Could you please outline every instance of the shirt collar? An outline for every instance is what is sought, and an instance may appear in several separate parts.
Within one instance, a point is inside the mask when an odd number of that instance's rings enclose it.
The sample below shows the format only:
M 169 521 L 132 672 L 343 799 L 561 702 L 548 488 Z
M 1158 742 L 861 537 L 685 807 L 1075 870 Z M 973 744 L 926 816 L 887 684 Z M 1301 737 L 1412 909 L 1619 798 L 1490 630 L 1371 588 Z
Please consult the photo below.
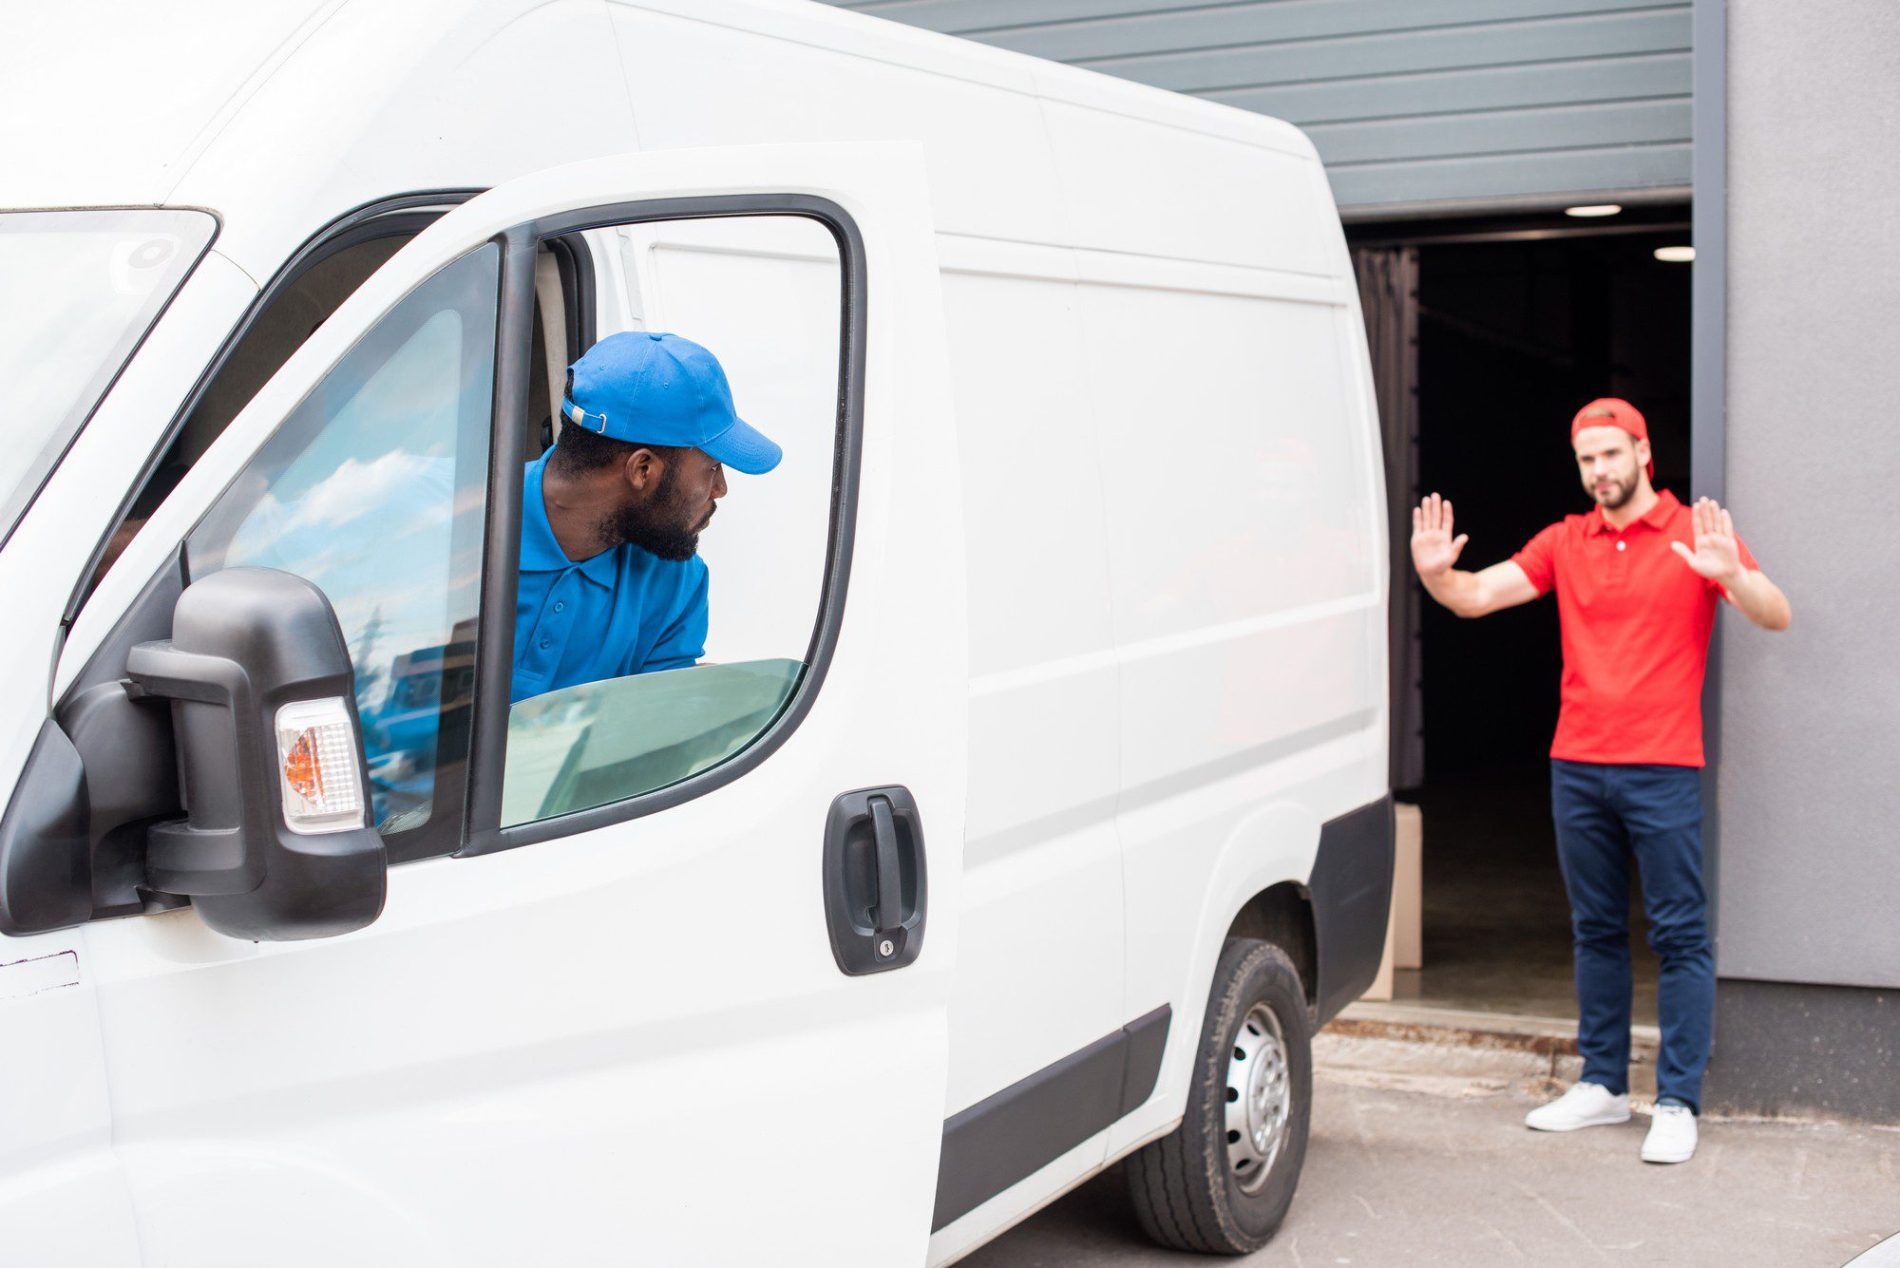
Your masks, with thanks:
M 1672 491 L 1665 489 L 1658 492 L 1657 502 L 1650 510 L 1622 530 L 1626 532 L 1640 524 L 1659 531 L 1665 530 L 1671 519 L 1681 507 Z M 1614 533 L 1618 531 L 1609 525 L 1603 514 L 1602 507 L 1598 504 L 1590 513 L 1586 527 L 1591 536 Z
M 545 467 L 554 450 L 527 465 L 524 479 L 522 522 L 519 567 L 524 572 L 560 571 L 578 568 L 583 576 L 601 585 L 611 587 L 616 569 L 615 550 L 609 549 L 578 563 L 567 556 L 555 535 L 547 516 L 543 483 Z
M 1671 491 L 1666 489 L 1659 491 L 1657 504 L 1638 521 L 1658 531 L 1665 530 L 1680 507 L 1679 501 Z

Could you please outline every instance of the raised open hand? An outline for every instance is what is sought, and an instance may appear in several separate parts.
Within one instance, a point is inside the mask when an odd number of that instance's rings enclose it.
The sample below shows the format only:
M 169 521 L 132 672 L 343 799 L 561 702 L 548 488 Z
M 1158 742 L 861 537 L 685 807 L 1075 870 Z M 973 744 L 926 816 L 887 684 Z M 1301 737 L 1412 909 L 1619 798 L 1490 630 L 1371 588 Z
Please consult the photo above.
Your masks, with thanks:
M 1712 499 L 1706 497 L 1697 501 L 1692 510 L 1694 537 L 1694 551 L 1680 542 L 1671 542 L 1672 549 L 1700 576 L 1726 585 L 1741 574 L 1743 568 L 1730 514 Z
M 1467 542 L 1468 535 L 1452 536 L 1453 522 L 1453 508 L 1451 503 L 1434 492 L 1422 500 L 1421 505 L 1413 510 L 1413 534 L 1411 540 L 1411 550 L 1415 567 L 1421 577 L 1433 579 L 1453 567 Z

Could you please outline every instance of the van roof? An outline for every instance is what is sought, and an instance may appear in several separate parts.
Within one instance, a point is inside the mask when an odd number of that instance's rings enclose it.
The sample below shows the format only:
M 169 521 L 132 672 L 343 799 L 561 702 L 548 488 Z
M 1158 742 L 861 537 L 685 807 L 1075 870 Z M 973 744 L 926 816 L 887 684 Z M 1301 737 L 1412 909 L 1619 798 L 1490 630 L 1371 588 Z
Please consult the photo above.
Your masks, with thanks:
M 139 0 L 96 0 L 85 5 L 9 5 L 0 19 L 0 119 L 0 207 L 180 205 L 208 207 L 225 217 L 219 250 L 243 267 L 268 274 L 294 245 L 334 216 L 373 199 L 413 189 L 482 188 L 541 167 L 641 146 L 625 88 L 581 97 L 572 85 L 626 82 L 609 6 L 526 0 L 197 0 L 184 11 Z M 610 0 L 694 21 L 752 29 L 877 60 L 1311 158 L 1312 146 L 1297 129 L 1271 119 L 805 0 Z
M 131 0 L 107 0 L 96 4 L 7 5 L 0 43 L 8 51 L 0 78 L 0 117 L 10 121 L 0 138 L 0 204 L 8 206 L 138 205 L 162 203 L 219 130 L 343 0 L 197 0 L 185 9 Z

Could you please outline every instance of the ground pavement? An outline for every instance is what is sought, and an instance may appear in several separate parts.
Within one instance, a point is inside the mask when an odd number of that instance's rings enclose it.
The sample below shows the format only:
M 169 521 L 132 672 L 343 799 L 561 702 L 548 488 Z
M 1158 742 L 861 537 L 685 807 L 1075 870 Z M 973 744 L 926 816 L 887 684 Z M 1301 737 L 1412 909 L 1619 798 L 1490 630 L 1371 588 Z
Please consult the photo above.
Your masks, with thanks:
M 1900 1228 L 1900 1129 L 1815 1122 L 1704 1120 L 1700 1153 L 1690 1163 L 1672 1167 L 1644 1165 L 1637 1154 L 1649 1120 L 1640 1113 L 1628 1124 L 1553 1136 L 1524 1129 L 1522 1115 L 1552 1090 L 1550 1060 L 1528 1054 L 1434 1053 L 1380 1039 L 1329 1034 L 1319 1040 L 1313 1126 L 1302 1182 L 1288 1221 L 1267 1249 L 1235 1262 L 1253 1268 L 1283 1265 L 1683 1265 L 1716 1268 L 1835 1268 Z M 1111 1170 L 962 1262 L 970 1268 L 1127 1267 L 1219 1262 L 1159 1251 L 1145 1241 L 1122 1200 L 1120 1174 Z

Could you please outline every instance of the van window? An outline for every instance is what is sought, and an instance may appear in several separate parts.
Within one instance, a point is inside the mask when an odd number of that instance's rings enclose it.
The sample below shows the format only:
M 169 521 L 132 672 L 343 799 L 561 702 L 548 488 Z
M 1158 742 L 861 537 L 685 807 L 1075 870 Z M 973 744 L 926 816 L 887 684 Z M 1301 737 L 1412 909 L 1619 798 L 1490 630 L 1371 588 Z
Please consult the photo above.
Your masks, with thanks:
M 408 214 L 375 226 L 377 236 L 347 242 L 323 253 L 269 293 L 250 324 L 197 399 L 178 432 L 115 529 L 91 582 L 95 587 L 150 516 L 231 421 L 299 347 L 378 268 L 413 237 L 425 219 Z
M 8 534 L 143 336 L 209 245 L 217 223 L 203 212 L 147 209 L 0 213 L 0 382 L 6 389 L 6 444 L 0 447 L 0 539 Z
M 329 598 L 351 653 L 377 826 L 398 860 L 452 848 L 460 827 L 476 644 L 499 280 L 499 248 L 490 244 L 447 267 L 404 299 L 367 333 L 289 416 L 218 499 L 185 544 L 190 577 L 244 565 L 281 569 L 313 581 Z
M 842 437 L 855 436 L 855 407 L 846 407 L 843 332 L 847 326 L 840 248 L 824 224 L 801 216 L 743 216 L 609 226 L 542 243 L 531 314 L 516 313 L 509 328 L 521 330 L 533 346 L 505 351 L 521 359 L 528 387 L 525 415 L 511 405 L 501 422 L 521 428 L 534 523 L 517 522 L 522 565 L 505 577 L 485 577 L 486 499 L 500 325 L 500 246 L 485 246 L 440 271 L 377 321 L 285 419 L 200 519 L 184 546 L 192 579 L 238 565 L 276 568 L 310 579 L 328 596 L 354 663 L 355 692 L 377 824 L 396 862 L 459 848 L 467 795 L 484 587 L 514 620 L 514 681 L 530 688 L 512 697 L 498 786 L 503 828 L 637 799 L 741 758 L 791 705 L 810 675 L 840 530 Z M 597 469 L 603 444 L 643 448 L 570 421 L 569 352 L 587 341 L 678 335 L 717 359 L 738 417 L 774 440 L 783 455 L 767 472 L 742 474 L 757 456 L 721 467 L 713 434 L 649 440 L 649 453 L 694 454 L 715 522 L 696 509 L 692 549 L 663 561 L 636 534 L 605 544 L 602 506 L 577 519 L 560 507 L 572 478 Z M 618 560 L 646 555 L 689 579 L 648 622 L 640 595 L 616 589 Z M 582 673 L 561 664 L 559 649 L 523 671 L 559 635 L 585 664 Z M 595 468 L 573 457 L 589 440 Z M 539 560 L 530 560 L 527 539 L 539 530 Z
M 666 558 L 681 543 L 643 538 L 641 528 L 590 523 L 564 510 L 564 501 L 619 494 L 611 473 L 647 438 L 640 422 L 601 424 L 594 411 L 654 410 L 664 399 L 620 397 L 611 374 L 602 390 L 586 355 L 576 369 L 577 401 L 563 375 L 554 386 L 575 409 L 556 408 L 555 446 L 530 445 L 517 597 L 513 685 L 502 796 L 504 828 L 618 802 L 665 788 L 733 759 L 769 728 L 793 696 L 806 670 L 825 588 L 840 404 L 841 271 L 837 245 L 823 224 L 797 216 L 758 216 L 651 222 L 586 230 L 562 245 L 587 261 L 593 332 L 603 351 L 618 339 L 643 336 L 633 350 L 685 347 L 653 336 L 679 337 L 712 355 L 729 387 L 736 416 L 777 444 L 783 457 L 767 472 L 746 475 L 731 459 L 713 476 L 685 457 L 681 531 L 696 536 L 688 557 Z M 666 500 L 624 499 L 628 514 L 666 520 Z M 694 372 L 686 372 L 673 391 L 690 391 Z M 670 350 L 653 363 L 673 374 Z M 664 446 L 680 439 L 670 433 L 650 438 Z
M 439 215 L 435 211 L 390 212 L 351 227 L 337 239 L 319 246 L 314 257 L 276 284 L 195 402 L 170 445 L 132 501 L 107 544 L 88 588 L 95 587 L 147 520 L 227 426 L 299 347 L 375 272 Z M 552 361 L 558 373 L 578 350 L 575 339 L 586 322 L 562 320 L 563 293 L 586 289 L 573 284 L 573 259 L 563 253 L 543 251 L 545 268 L 538 279 L 530 410 L 548 436 L 552 410 L 546 366 Z

